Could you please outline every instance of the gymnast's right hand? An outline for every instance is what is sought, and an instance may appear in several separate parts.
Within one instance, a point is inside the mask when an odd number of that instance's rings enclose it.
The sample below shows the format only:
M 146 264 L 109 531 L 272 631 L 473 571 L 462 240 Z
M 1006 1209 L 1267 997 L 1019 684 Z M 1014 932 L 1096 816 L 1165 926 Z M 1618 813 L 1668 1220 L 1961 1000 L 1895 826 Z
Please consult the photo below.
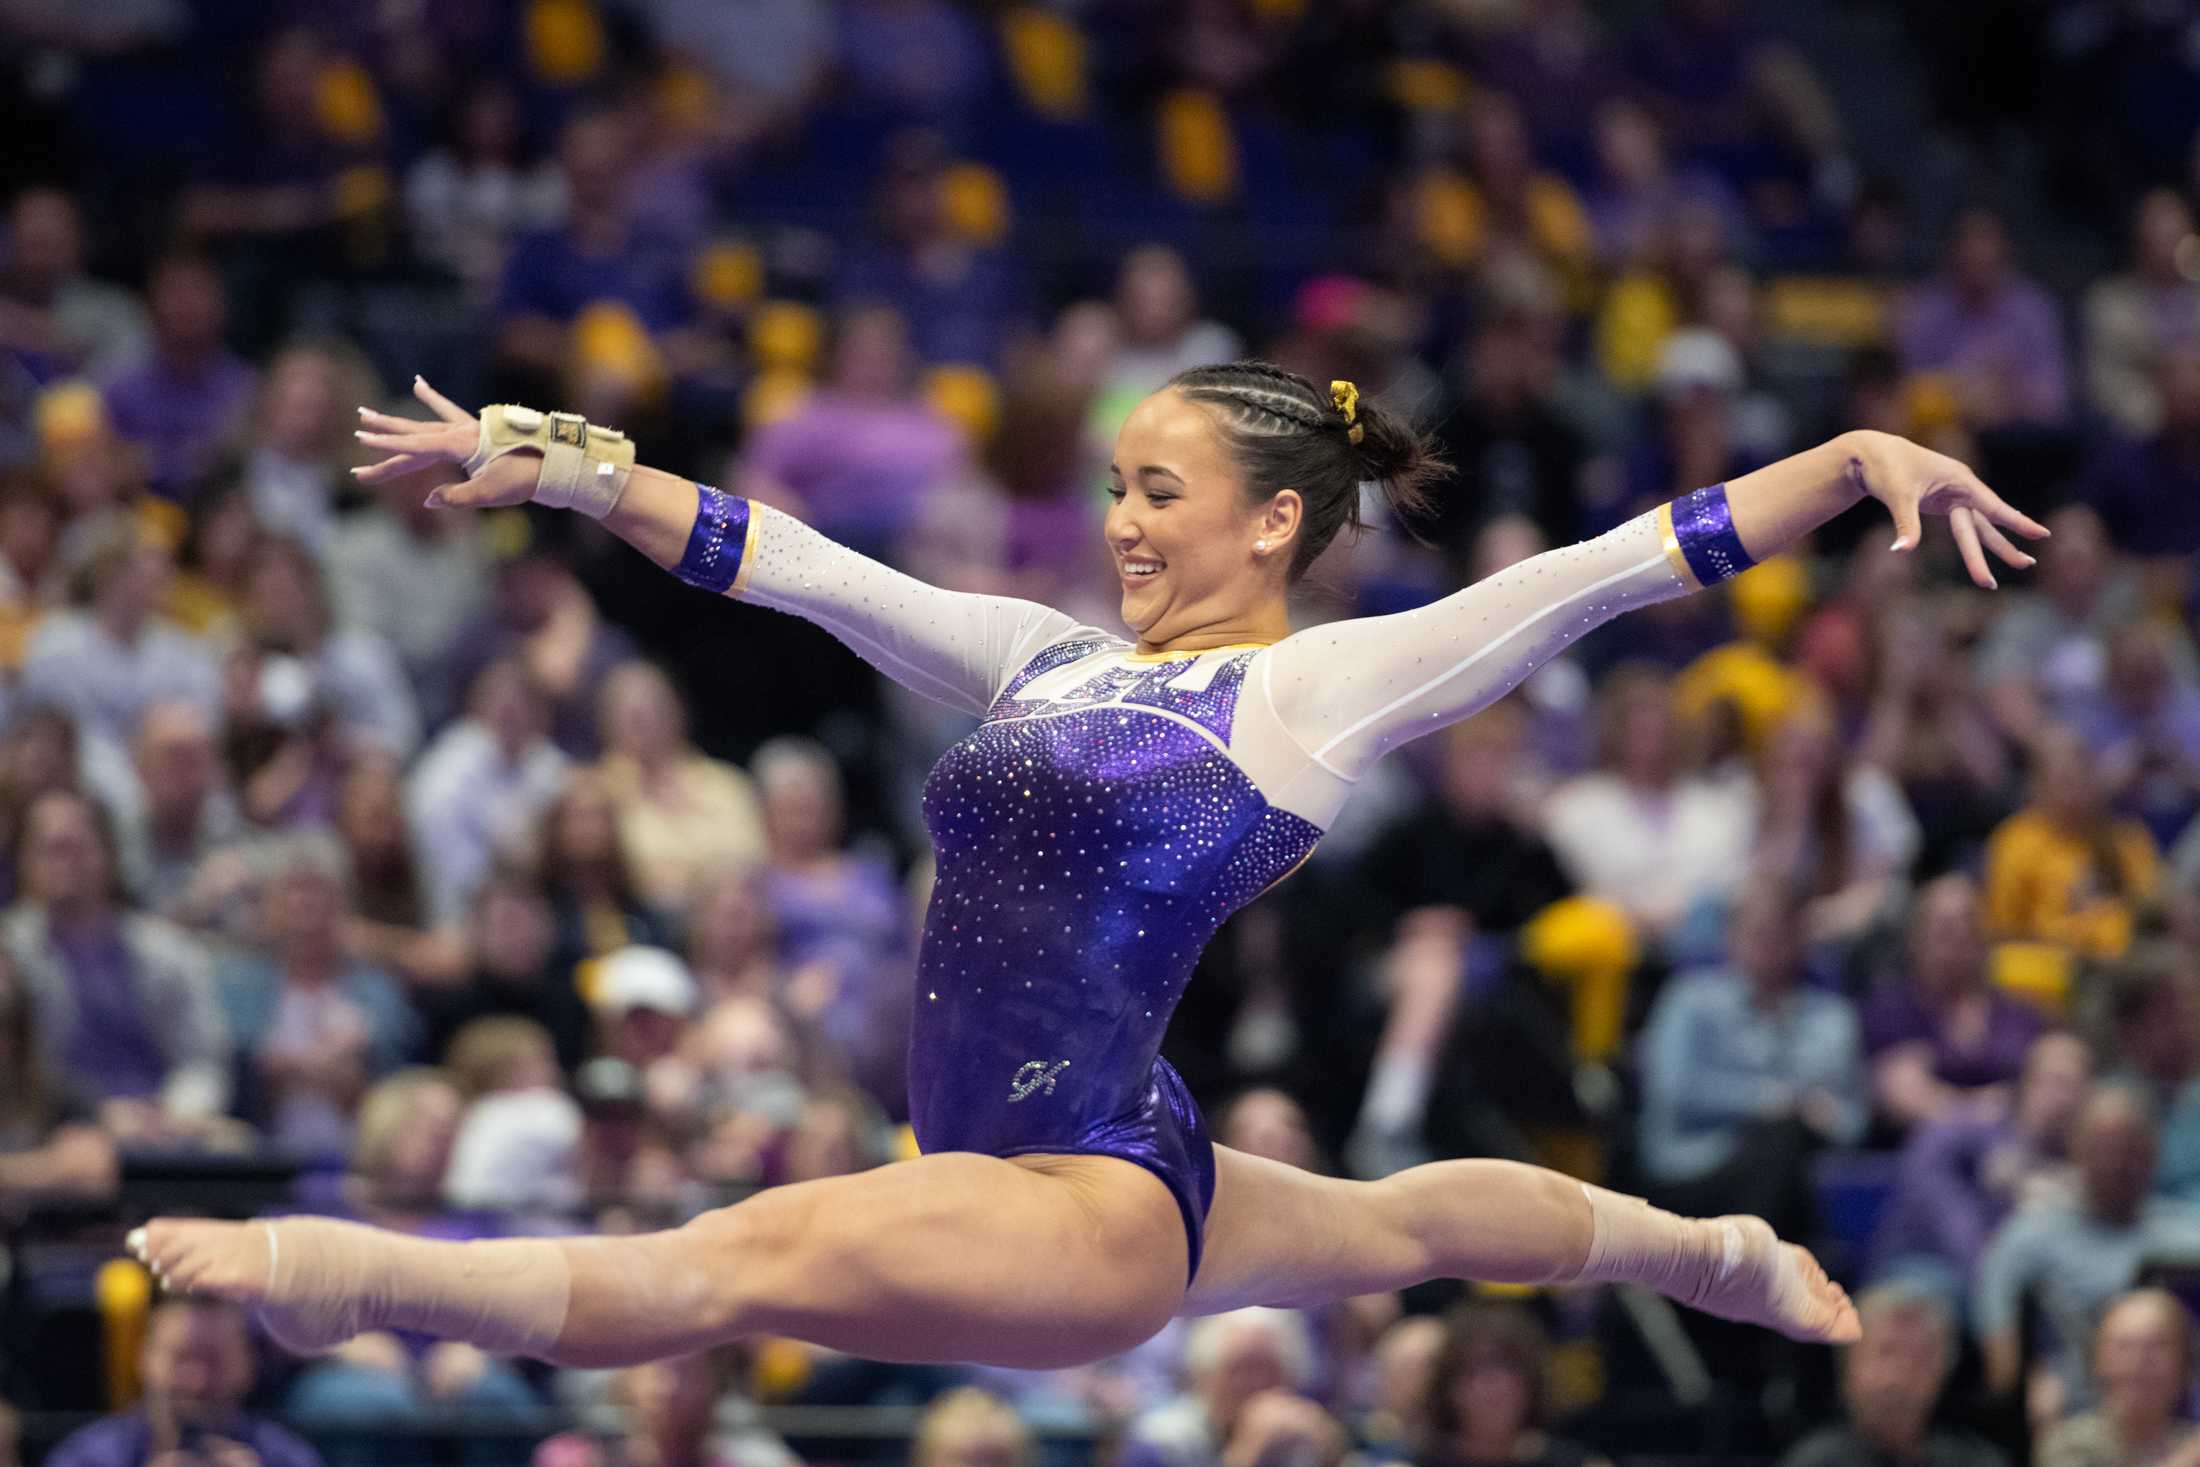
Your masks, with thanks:
M 380 484 L 440 463 L 467 464 L 483 441 L 481 422 L 416 376 L 413 394 L 436 416 L 429 420 L 411 420 L 360 407 L 361 428 L 356 435 L 360 442 L 387 455 L 379 461 L 352 470 L 362 484 Z M 482 466 L 479 474 L 457 483 L 439 485 L 428 497 L 429 505 L 486 509 L 527 503 L 534 495 L 543 459 L 537 450 L 523 448 L 501 453 Z

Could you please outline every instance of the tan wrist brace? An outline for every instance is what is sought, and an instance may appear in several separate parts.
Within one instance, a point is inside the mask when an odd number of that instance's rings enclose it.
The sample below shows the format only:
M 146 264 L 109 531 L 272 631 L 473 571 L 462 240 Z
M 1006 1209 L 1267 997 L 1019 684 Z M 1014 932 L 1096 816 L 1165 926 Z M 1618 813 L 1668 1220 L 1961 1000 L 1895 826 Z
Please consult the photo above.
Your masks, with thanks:
M 579 415 L 559 412 L 545 413 L 518 405 L 492 404 L 481 409 L 476 450 L 462 465 L 471 478 L 494 460 L 517 450 L 533 448 L 544 456 L 532 500 L 554 508 L 573 508 L 600 521 L 616 505 L 636 462 L 635 445 L 620 431 L 590 424 Z
M 269 1291 L 260 1318 L 277 1341 L 298 1354 L 317 1354 L 370 1329 L 402 1328 L 470 1343 L 490 1352 L 543 1356 L 553 1349 L 567 1319 L 571 1268 L 562 1244 L 548 1239 L 488 1240 L 458 1243 L 428 1240 L 332 1219 L 294 1217 L 262 1222 L 270 1250 Z

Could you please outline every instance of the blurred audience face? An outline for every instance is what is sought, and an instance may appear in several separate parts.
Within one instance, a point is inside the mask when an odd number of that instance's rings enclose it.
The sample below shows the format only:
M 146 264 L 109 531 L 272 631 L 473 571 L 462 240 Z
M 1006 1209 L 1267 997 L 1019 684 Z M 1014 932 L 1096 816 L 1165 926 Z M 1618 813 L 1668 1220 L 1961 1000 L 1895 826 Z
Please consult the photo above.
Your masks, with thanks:
M 1949 1319 L 1927 1299 L 1892 1290 L 1870 1292 L 1858 1301 L 1863 1333 L 1860 1341 L 1848 1349 L 1843 1360 L 1843 1392 L 1853 1424 L 1861 1435 L 1884 1448 L 1908 1448 L 1926 1429 L 1952 1360 L 1953 1344 Z
M 2180 1301 L 2163 1290 L 2144 1289 L 2120 1297 L 2104 1313 L 2093 1340 L 2092 1362 L 2096 1383 L 2106 1409 L 2119 1426 L 2144 1428 L 2150 1435 L 2165 1429 L 2181 1410 L 2192 1382 L 2191 1323 Z
M 1434 1370 L 1445 1339 L 1445 1327 L 1440 1317 L 1423 1314 L 1403 1318 L 1385 1332 L 1375 1349 L 1376 1395 L 1379 1406 L 1400 1423 L 1410 1438 L 1424 1428 L 1426 1404 L 1433 1386 Z
M 507 659 L 492 663 L 476 677 L 469 706 L 471 717 L 486 728 L 509 759 L 517 759 L 542 738 L 547 725 L 547 708 L 520 663 Z
M 1951 234 L 1948 259 L 1951 276 L 1958 290 L 1973 300 L 1987 299 L 1996 293 L 2006 281 L 2009 264 L 2008 240 L 2001 220 L 1991 211 L 1972 208 L 1958 218 Z
M 2079 614 L 2089 611 L 2107 583 L 2112 566 L 2112 551 L 2101 519 L 2091 508 L 2074 504 L 2048 516 L 2045 522 L 2052 534 L 2039 553 L 2040 589 L 2068 613 Z
M 1279 1326 L 1269 1311 L 1242 1311 L 1235 1315 L 1216 1316 L 1214 1353 L 1195 1384 L 1213 1419 L 1227 1428 L 1251 1400 L 1265 1391 L 1296 1388 L 1290 1354 Z
M 626 199 L 628 171 L 635 148 L 631 129 L 622 113 L 607 109 L 585 112 L 566 126 L 558 153 L 566 179 L 574 216 L 597 216 L 617 213 Z
M 64 916 L 87 915 L 105 906 L 112 877 L 110 859 L 91 807 L 82 795 L 57 791 L 37 797 L 27 815 L 21 878 L 26 897 Z
M 45 298 L 82 272 L 83 234 L 80 215 L 73 199 L 63 191 L 47 188 L 32 188 L 18 197 L 8 216 L 6 244 L 10 278 L 18 290 L 35 297 Z
M 165 698 L 148 706 L 140 719 L 135 744 L 135 768 L 145 796 L 149 821 L 155 830 L 183 835 L 195 832 L 205 803 L 221 784 L 222 768 L 212 725 L 197 704 Z
M 651 765 L 678 752 L 685 743 L 682 713 L 678 697 L 668 678 L 652 664 L 632 660 L 613 669 L 606 679 L 601 697 L 600 721 L 608 750 Z
M 720 1001 L 705 1014 L 692 1035 L 691 1045 L 700 1066 L 723 1081 L 745 1076 L 793 1071 L 796 1055 L 793 1037 L 775 1009 L 768 1001 L 748 995 Z
M 1646 675 L 1632 676 L 1607 683 L 1601 720 L 1604 764 L 1629 783 L 1655 787 L 1665 785 L 1675 775 L 1678 754 L 1676 732 L 1667 688 L 1663 680 Z
M 439 1198 L 465 1104 L 456 1087 L 434 1070 L 415 1070 L 391 1077 L 372 1088 L 362 1100 L 352 1162 L 354 1172 L 370 1184 L 374 1196 L 382 1201 L 427 1203 Z
M 630 1367 L 620 1373 L 615 1389 L 631 1413 L 630 1434 L 658 1443 L 661 1449 L 686 1448 L 663 1453 L 665 1461 L 700 1460 L 699 1448 L 710 1430 L 718 1394 L 716 1372 L 710 1354 L 695 1354 L 671 1360 Z
M 1913 982 L 1926 994 L 1944 999 L 1977 987 L 1985 979 L 1985 949 L 1977 887 L 1968 877 L 1953 873 L 1930 882 L 1915 898 L 1910 927 L 1910 953 Z
M 842 818 L 838 771 L 826 759 L 789 759 L 757 770 L 761 806 L 768 840 L 777 859 L 790 864 L 815 859 L 838 847 Z
M 261 539 L 254 548 L 247 570 L 248 621 L 264 643 L 297 654 L 309 654 L 319 646 L 327 631 L 319 568 L 310 551 L 296 541 L 270 536 Z
M 1115 301 L 1118 318 L 1127 341 L 1142 345 L 1164 345 L 1176 340 L 1194 321 L 1198 303 L 1191 274 L 1181 254 L 1166 245 L 1147 245 L 1134 250 L 1125 258 L 1118 277 Z
M 475 937 L 478 964 L 486 976 L 509 983 L 531 983 L 541 978 L 556 941 L 555 921 L 549 904 L 539 889 L 524 881 L 498 877 L 485 888 L 479 904 Z
M 1263 1086 L 1249 1091 L 1237 1098 L 1223 1115 L 1218 1134 L 1223 1143 L 1234 1149 L 1310 1171 L 1323 1170 L 1306 1113 L 1296 1100 L 1281 1090 Z
M 2126 1089 L 2103 1085 L 2092 1092 L 2078 1115 L 2070 1148 L 2086 1204 L 2099 1217 L 2119 1225 L 2133 1222 L 2154 1185 L 2157 1143 L 2152 1123 L 2140 1100 Z
M 891 307 L 873 307 L 850 311 L 841 320 L 834 347 L 831 376 L 833 389 L 848 396 L 872 400 L 898 400 L 907 393 L 917 365 L 905 318 Z
M 1730 945 L 1734 964 L 1755 992 L 1766 995 L 1782 994 L 1792 987 L 1799 972 L 1801 958 L 1800 905 L 1789 885 L 1775 876 L 1760 875 L 1745 883 L 1737 898 L 1731 921 Z
M 385 754 L 367 752 L 356 756 L 346 771 L 339 793 L 335 829 L 352 859 L 356 871 L 387 871 L 407 858 L 402 769 L 397 760 Z
M 913 1467 L 1030 1467 L 1035 1458 L 1033 1434 L 1010 1405 L 975 1388 L 963 1387 L 945 1394 L 928 1409 L 918 1427 L 910 1459 Z
M 2180 247 L 2195 233 L 2191 208 L 2177 191 L 2164 188 L 2148 192 L 2135 207 L 2132 232 L 2134 264 L 2139 273 L 2159 282 L 2180 282 L 2182 277 L 2178 262 Z
M 270 880 L 264 890 L 267 937 L 279 953 L 294 959 L 319 960 L 333 956 L 338 943 L 339 924 L 346 901 L 341 879 L 312 858 L 291 863 Z
M 869 1166 L 865 1135 L 866 1116 L 855 1104 L 835 1098 L 818 1098 L 806 1104 L 792 1132 L 786 1138 L 782 1180 L 790 1182 L 853 1174 Z
M 1490 520 L 1476 536 L 1472 553 L 1470 575 L 1478 582 L 1549 548 L 1547 538 L 1533 520 L 1521 515 L 1505 515 Z
M 340 445 L 336 426 L 345 410 L 340 401 L 342 373 L 336 360 L 327 351 L 302 346 L 282 353 L 270 368 L 264 392 L 262 438 L 266 446 L 294 457 L 302 458 L 325 454 Z
M 1507 699 L 1446 731 L 1440 781 L 1441 797 L 1452 814 L 1463 820 L 1503 819 L 1512 807 L 1519 757 L 1528 736 L 1527 719 L 1518 704 Z
M 2031 784 L 2033 802 L 2051 819 L 2073 829 L 2083 829 L 2103 817 L 2104 796 L 2089 753 L 2081 739 L 2069 729 L 2057 726 L 2048 728 L 2033 742 Z
M 707 876 L 699 883 L 687 912 L 688 961 L 699 974 L 708 977 L 731 976 L 723 971 L 768 954 L 775 931 L 760 871 L 731 871 Z
M 1606 104 L 1598 114 L 1596 134 L 1598 165 L 1610 179 L 1622 184 L 1636 187 L 1654 183 L 1664 172 L 1663 148 L 1655 123 L 1645 108 L 1630 100 L 1620 99 Z
M 251 1387 L 253 1376 L 251 1354 L 242 1310 L 223 1302 L 177 1300 L 159 1305 L 149 1322 L 141 1359 L 141 1371 L 147 1398 L 180 1424 L 217 1427 L 237 1413 Z
M 223 284 L 211 265 L 192 258 L 175 258 L 157 265 L 148 286 L 150 313 L 155 334 L 162 352 L 174 361 L 190 361 L 219 349 L 227 322 L 227 299 Z
M 173 572 L 173 563 L 167 548 L 148 540 L 139 539 L 103 554 L 92 570 L 92 607 L 101 622 L 118 636 L 133 637 L 152 618 L 168 588 Z
M 2066 1031 L 2053 1031 L 2038 1038 L 2027 1052 L 2018 1085 L 2016 1112 L 2020 1124 L 2034 1136 L 2057 1137 L 2064 1135 L 2084 1101 L 2092 1075 L 2092 1057 L 2083 1041 Z

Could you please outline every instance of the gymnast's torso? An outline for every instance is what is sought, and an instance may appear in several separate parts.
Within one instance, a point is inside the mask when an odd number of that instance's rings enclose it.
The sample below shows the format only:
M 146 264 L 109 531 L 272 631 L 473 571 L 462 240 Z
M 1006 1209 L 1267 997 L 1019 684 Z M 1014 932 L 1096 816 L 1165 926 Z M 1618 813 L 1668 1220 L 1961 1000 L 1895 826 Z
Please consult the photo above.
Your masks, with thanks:
M 1540 555 L 1411 612 L 1318 624 L 1275 643 L 1140 655 L 1126 638 L 1027 600 L 935 588 L 837 543 L 776 509 L 707 489 L 704 511 L 737 567 L 728 595 L 812 620 L 897 682 L 981 720 L 934 765 L 923 791 L 923 814 L 938 860 L 920 948 L 910 1071 L 911 1118 L 922 1149 L 1122 1155 L 1162 1176 L 1184 1210 L 1195 1262 L 1213 1162 L 1194 1104 L 1157 1049 L 1188 975 L 1221 921 L 1305 861 L 1367 767 L 1399 743 L 1472 715 L 1582 633 L 1619 612 L 1695 588 L 1669 508 L 1645 514 L 1594 540 Z

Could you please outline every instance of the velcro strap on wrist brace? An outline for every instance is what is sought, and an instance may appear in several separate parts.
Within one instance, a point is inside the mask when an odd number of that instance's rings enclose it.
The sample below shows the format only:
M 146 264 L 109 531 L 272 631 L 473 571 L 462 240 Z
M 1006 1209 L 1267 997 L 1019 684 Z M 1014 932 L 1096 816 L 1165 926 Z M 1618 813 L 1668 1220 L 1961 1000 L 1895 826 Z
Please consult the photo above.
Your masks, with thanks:
M 636 462 L 635 445 L 620 431 L 590 424 L 579 415 L 559 412 L 545 413 L 518 405 L 495 404 L 482 408 L 476 450 L 462 465 L 471 478 L 497 458 L 527 447 L 541 452 L 544 458 L 532 500 L 556 508 L 572 508 L 600 521 L 618 501 Z

